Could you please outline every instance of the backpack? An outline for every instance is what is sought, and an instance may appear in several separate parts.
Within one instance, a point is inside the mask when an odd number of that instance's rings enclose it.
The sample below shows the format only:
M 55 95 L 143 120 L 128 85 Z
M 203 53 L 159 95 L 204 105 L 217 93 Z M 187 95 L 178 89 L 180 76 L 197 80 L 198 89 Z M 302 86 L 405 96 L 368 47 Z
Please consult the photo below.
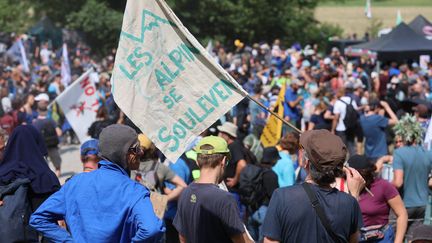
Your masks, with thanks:
M 27 196 L 30 180 L 26 178 L 27 179 L 17 179 L 13 182 L 4 186 L 0 186 L 0 198 L 3 202 L 3 204 L 0 208 L 0 234 L 2 243 L 23 242 L 39 242 L 37 233 L 29 225 L 29 219 L 32 212 L 30 202 Z
M 263 184 L 263 174 L 265 173 L 265 169 L 258 166 L 252 164 L 248 164 L 242 171 L 240 174 L 238 192 L 240 197 L 240 201 L 244 204 L 253 212 L 257 210 L 261 205 L 265 199 L 266 195 Z
M 158 190 L 161 185 L 159 185 L 159 178 L 157 174 L 157 171 L 159 166 L 159 162 L 157 161 L 148 161 L 145 163 L 152 163 L 152 164 L 151 168 L 147 171 L 139 170 L 137 171 L 134 179 L 138 182 L 145 186 L 150 191 L 158 191 Z
M 346 112 L 345 117 L 343 121 L 347 131 L 352 130 L 356 128 L 358 124 L 358 118 L 359 116 L 357 112 L 352 104 L 353 99 L 351 97 L 350 103 L 347 103 L 341 99 L 338 99 L 345 104 L 346 104 Z
M 45 120 L 43 125 L 40 131 L 44 139 L 46 147 L 49 148 L 55 147 L 59 144 L 59 140 L 57 134 L 55 126 L 54 126 L 47 120 Z

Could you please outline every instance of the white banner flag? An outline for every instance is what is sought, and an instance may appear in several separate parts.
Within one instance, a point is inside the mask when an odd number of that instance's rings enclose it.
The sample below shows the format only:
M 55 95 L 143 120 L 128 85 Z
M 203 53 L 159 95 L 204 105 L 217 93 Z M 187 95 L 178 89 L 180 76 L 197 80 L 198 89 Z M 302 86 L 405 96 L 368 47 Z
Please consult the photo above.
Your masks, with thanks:
M 128 0 L 124 16 L 122 30 L 116 56 L 112 80 L 112 91 L 114 99 L 123 112 L 146 134 L 165 155 L 170 160 L 174 163 L 192 141 L 201 133 L 238 103 L 247 94 L 224 69 L 214 62 L 207 52 L 182 24 L 163 0 L 142 1 Z
M 18 42 L 21 56 L 20 60 L 22 61 L 20 63 L 23 67 L 24 72 L 28 72 L 27 73 L 30 71 L 29 67 L 29 63 L 26 55 L 26 51 L 23 44 L 22 39 L 19 39 Z
M 82 75 L 75 81 L 59 96 L 55 100 L 63 111 L 68 121 L 75 132 L 81 143 L 90 138 L 87 134 L 88 129 L 96 119 L 96 115 L 99 105 L 95 84 L 89 79 L 90 73 L 94 70 L 90 69 Z
M 67 44 L 65 43 L 64 42 L 62 49 L 62 53 L 61 72 L 61 81 L 63 84 L 63 85 L 67 87 L 69 84 L 71 80 L 71 73 L 69 60 L 67 48 Z

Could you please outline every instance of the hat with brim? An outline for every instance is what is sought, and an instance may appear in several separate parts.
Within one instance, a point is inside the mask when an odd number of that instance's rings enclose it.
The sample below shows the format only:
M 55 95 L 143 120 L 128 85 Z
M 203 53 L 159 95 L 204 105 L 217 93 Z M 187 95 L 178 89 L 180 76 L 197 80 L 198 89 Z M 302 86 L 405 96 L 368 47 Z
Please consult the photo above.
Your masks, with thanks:
M 209 136 L 202 138 L 195 147 L 194 149 L 197 154 L 203 154 L 207 155 L 216 154 L 224 154 L 229 153 L 229 151 L 227 143 L 223 138 L 216 136 Z M 205 148 L 205 145 L 210 145 L 208 146 L 212 148 Z
M 152 142 L 147 136 L 143 134 L 139 134 L 138 136 L 138 140 L 140 144 L 140 148 L 141 147 L 144 149 L 149 149 L 151 147 L 152 143 Z
M 263 151 L 263 157 L 261 161 L 261 163 L 266 164 L 272 163 L 280 159 L 281 159 L 279 152 L 276 147 L 265 147 Z
M 49 97 L 46 93 L 42 93 L 40 94 L 35 97 L 35 101 L 46 101 L 48 102 L 49 101 Z
M 306 155 L 311 163 L 319 170 L 330 168 L 330 169 L 341 166 L 345 161 L 347 153 L 347 149 L 341 138 L 331 133 L 328 130 L 323 129 L 319 130 L 313 130 L 304 132 L 300 137 L 300 144 L 306 153 Z
M 220 126 L 217 127 L 219 131 L 227 134 L 235 138 L 237 137 L 237 129 L 238 129 L 236 125 L 230 122 L 226 122 Z

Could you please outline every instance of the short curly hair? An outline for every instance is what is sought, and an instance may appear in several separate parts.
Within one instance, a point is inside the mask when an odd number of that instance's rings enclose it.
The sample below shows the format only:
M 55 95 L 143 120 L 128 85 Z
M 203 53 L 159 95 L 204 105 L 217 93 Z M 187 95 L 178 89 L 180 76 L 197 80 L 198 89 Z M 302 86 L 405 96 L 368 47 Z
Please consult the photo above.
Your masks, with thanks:
M 290 132 L 286 134 L 281 138 L 279 143 L 282 149 L 285 150 L 289 151 L 290 154 L 293 154 L 297 152 L 299 148 L 299 135 L 295 132 Z

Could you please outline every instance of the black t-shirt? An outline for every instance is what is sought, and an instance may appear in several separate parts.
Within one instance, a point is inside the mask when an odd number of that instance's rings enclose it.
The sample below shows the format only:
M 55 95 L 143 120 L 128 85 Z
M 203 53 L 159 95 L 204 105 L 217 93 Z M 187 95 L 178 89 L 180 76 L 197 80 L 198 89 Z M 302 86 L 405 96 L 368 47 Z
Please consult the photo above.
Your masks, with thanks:
M 270 199 L 271 198 L 274 191 L 279 187 L 278 182 L 278 177 L 276 173 L 270 169 L 266 169 L 262 176 L 263 189 L 264 189 L 266 193 L 266 197 L 264 200 L 263 205 L 264 205 L 268 206 Z
M 238 161 L 242 160 L 246 160 L 245 151 L 246 148 L 237 140 L 234 141 L 234 142 L 228 145 L 228 148 L 230 152 L 231 157 L 226 168 L 225 169 L 224 178 L 231 178 L 235 176 L 235 173 Z
M 232 195 L 220 189 L 216 185 L 210 184 L 206 184 L 192 183 L 183 191 L 178 201 L 177 213 L 174 219 L 173 224 L 179 233 L 187 239 L 187 242 L 196 243 L 204 242 L 209 243 L 231 242 L 230 237 L 245 232 L 244 227 L 239 215 L 238 207 Z
M 279 188 L 274 192 L 269 205 L 263 226 L 263 235 L 272 239 L 284 242 L 307 242 L 311 243 L 320 242 L 334 242 L 328 234 L 315 211 L 312 207 L 311 203 L 306 193 L 301 185 L 291 186 L 292 187 Z M 363 226 L 362 217 L 359 205 L 355 198 L 348 194 L 334 189 L 322 189 L 315 185 L 311 185 L 312 190 L 314 191 L 331 225 L 334 232 L 348 240 L 351 235 Z

